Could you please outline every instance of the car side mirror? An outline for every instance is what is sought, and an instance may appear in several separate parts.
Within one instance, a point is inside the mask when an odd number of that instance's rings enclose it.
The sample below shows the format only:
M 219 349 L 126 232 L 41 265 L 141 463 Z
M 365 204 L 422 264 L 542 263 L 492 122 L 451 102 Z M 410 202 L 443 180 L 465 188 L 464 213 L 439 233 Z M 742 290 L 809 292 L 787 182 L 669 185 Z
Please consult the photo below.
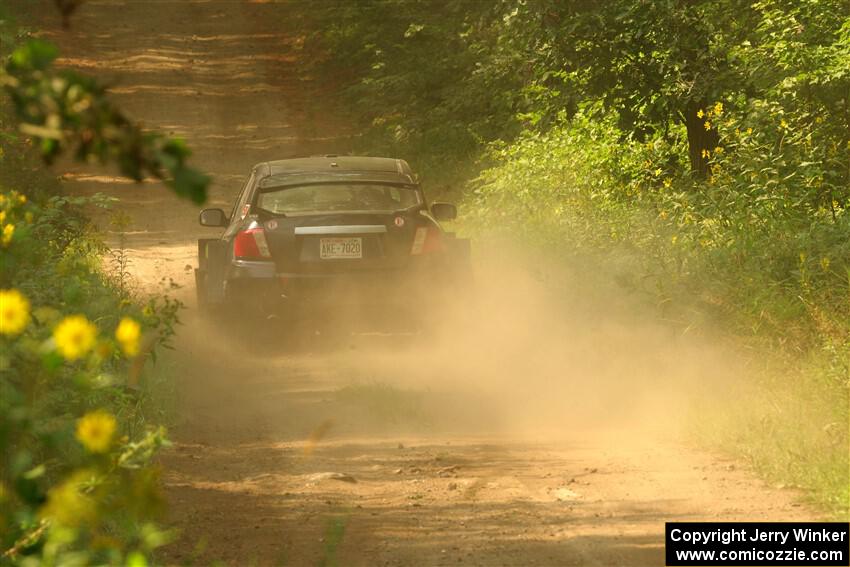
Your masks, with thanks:
M 448 203 L 436 202 L 431 205 L 431 212 L 435 219 L 439 221 L 446 221 L 455 219 L 457 216 L 457 209 L 455 205 Z
M 223 210 L 215 208 L 211 209 L 206 209 L 202 210 L 199 216 L 199 221 L 202 226 L 213 227 L 226 227 L 228 223 L 227 217 Z

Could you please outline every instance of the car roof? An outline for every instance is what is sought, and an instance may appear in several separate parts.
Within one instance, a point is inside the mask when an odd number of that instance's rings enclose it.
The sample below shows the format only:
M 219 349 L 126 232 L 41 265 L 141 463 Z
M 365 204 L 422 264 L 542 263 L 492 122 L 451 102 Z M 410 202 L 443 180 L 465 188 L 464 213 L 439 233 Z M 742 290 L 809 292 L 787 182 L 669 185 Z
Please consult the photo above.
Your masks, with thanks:
M 415 175 L 406 161 L 401 159 L 378 157 L 325 155 L 312 157 L 287 159 L 264 162 L 256 165 L 253 169 L 261 179 L 270 178 L 260 186 L 276 186 L 300 183 L 311 183 L 344 179 L 362 181 L 373 181 L 388 183 L 416 184 Z

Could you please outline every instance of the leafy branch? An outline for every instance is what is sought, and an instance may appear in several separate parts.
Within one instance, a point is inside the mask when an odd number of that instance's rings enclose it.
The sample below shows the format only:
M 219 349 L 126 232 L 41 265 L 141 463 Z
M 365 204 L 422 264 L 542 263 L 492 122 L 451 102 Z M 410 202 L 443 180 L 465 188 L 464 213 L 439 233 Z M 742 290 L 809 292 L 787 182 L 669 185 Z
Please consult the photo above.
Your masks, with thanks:
M 205 201 L 210 178 L 199 170 L 189 167 L 186 162 L 191 152 L 183 140 L 145 131 L 129 119 L 108 100 L 105 87 L 92 78 L 67 70 L 55 70 L 52 65 L 58 54 L 56 46 L 40 40 L 30 40 L 15 50 L 0 73 L 0 81 L 13 102 L 22 133 L 37 140 L 43 159 L 49 164 L 65 151 L 72 151 L 76 160 L 83 162 L 117 163 L 121 174 L 138 182 L 149 176 L 160 179 L 178 195 L 199 204 Z

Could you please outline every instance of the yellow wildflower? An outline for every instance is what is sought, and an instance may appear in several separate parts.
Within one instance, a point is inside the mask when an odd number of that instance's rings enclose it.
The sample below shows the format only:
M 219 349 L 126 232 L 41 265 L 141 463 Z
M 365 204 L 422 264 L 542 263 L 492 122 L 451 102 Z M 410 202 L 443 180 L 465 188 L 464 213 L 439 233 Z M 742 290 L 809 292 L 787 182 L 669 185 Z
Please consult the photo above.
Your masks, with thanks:
M 20 204 L 24 204 L 27 202 L 27 198 L 25 195 L 21 194 L 22 195 L 18 195 L 18 201 Z
M 704 125 L 705 129 L 706 130 L 710 130 L 712 127 L 712 125 L 710 121 L 705 121 Z
M 724 151 L 725 150 L 721 147 L 719 146 L 714 148 L 714 153 L 717 154 L 722 154 Z
M 111 448 L 116 429 L 116 420 L 113 415 L 103 410 L 97 410 L 86 414 L 78 420 L 75 436 L 78 441 L 91 453 L 106 453 Z
M 822 257 L 820 261 L 820 264 L 823 271 L 828 271 L 831 263 L 829 258 L 827 257 Z
M 714 106 L 714 111 L 715 115 L 721 115 L 723 111 L 723 103 L 721 102 L 716 102 Z
M 141 332 L 141 328 L 138 322 L 128 317 L 124 317 L 120 322 L 115 332 L 115 336 L 125 354 L 130 357 L 138 355 L 139 347 Z
M 786 120 L 782 119 L 780 121 L 780 127 L 784 129 L 787 128 L 788 124 Z
M 0 224 L 4 223 L 6 218 L 6 211 L 0 211 Z
M 752 134 L 753 132 L 753 128 L 749 127 L 751 128 L 747 128 L 746 133 L 748 134 Z
M 655 172 L 653 172 L 656 177 L 662 174 L 662 169 L 658 168 L 653 171 Z
M 668 188 L 671 187 L 672 183 L 672 181 L 668 178 L 663 181 L 663 183 L 664 187 Z
M 87 471 L 77 471 L 66 480 L 48 491 L 46 504 L 40 511 L 40 515 L 57 523 L 69 527 L 75 527 L 95 519 L 95 504 L 92 498 L 86 494 L 86 487 L 92 480 L 92 473 Z
M 8 224 L 3 227 L 2 236 L 0 236 L 0 241 L 2 242 L 3 246 L 7 246 L 11 241 L 13 237 L 15 230 L 15 226 L 12 224 Z
M 698 118 L 702 119 L 705 115 L 704 111 L 701 108 L 699 111 L 698 109 L 697 116 Z
M 0 334 L 9 335 L 16 335 L 23 331 L 29 322 L 30 318 L 30 305 L 26 297 L 17 290 L 13 289 L 7 290 L 0 290 Z
M 97 332 L 96 326 L 87 320 L 86 316 L 80 315 L 75 315 L 64 318 L 53 331 L 53 337 L 57 347 L 62 355 L 68 360 L 76 360 L 91 350 L 94 345 Z
M 706 159 L 710 157 L 710 153 L 707 149 L 703 149 L 701 153 L 702 157 Z

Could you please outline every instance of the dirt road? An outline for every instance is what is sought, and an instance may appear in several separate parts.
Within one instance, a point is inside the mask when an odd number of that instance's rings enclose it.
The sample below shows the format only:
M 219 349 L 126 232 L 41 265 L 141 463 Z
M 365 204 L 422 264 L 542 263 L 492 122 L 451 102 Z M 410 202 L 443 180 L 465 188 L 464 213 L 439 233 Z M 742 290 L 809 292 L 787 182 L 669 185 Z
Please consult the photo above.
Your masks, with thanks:
M 434 338 L 359 333 L 329 342 L 320 337 L 306 338 L 298 348 L 258 348 L 213 329 L 192 312 L 195 239 L 211 233 L 196 224 L 197 208 L 178 201 L 160 184 L 128 185 L 101 170 L 73 166 L 65 176 L 70 193 L 89 194 L 100 191 L 119 197 L 132 222 L 124 232 L 134 277 L 144 291 L 156 289 L 162 277 L 174 279 L 189 306 L 173 369 L 179 392 L 175 446 L 162 460 L 171 521 L 180 537 L 162 554 L 165 563 L 206 565 L 218 558 L 230 565 L 663 565 L 663 523 L 675 520 L 793 520 L 818 516 L 795 502 L 796 494 L 766 486 L 743 466 L 687 446 L 678 429 L 688 384 L 699 384 L 729 365 L 723 352 L 685 342 L 647 323 L 625 303 L 614 307 L 606 291 L 589 292 L 577 277 L 554 289 L 532 272 L 519 274 L 503 255 L 493 254 L 481 270 L 475 310 L 447 323 L 451 332 Z M 90 1 L 78 11 L 70 31 L 60 31 L 51 2 L 29 14 L 63 50 L 62 64 L 114 80 L 115 100 L 145 125 L 186 137 L 195 152 L 194 163 L 216 176 L 210 205 L 228 207 L 249 166 L 265 159 L 346 150 L 346 131 L 327 89 L 298 75 L 299 38 L 284 25 L 305 3 L 186 1 Z

